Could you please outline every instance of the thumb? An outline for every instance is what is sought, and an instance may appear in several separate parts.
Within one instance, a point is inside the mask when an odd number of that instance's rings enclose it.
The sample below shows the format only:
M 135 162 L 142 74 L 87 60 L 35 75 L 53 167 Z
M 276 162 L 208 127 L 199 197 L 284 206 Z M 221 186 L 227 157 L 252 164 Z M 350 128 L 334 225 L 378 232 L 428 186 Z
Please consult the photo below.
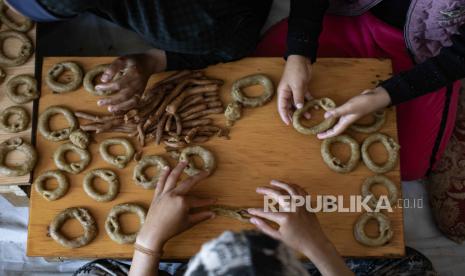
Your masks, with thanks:
M 293 98 L 295 106 L 295 107 L 299 109 L 303 107 L 304 105 L 304 100 L 305 90 L 302 88 L 304 87 L 299 87 L 295 89 L 293 89 Z
M 124 69 L 125 65 L 125 60 L 127 60 L 123 57 L 120 57 L 113 61 L 105 70 L 101 77 L 101 81 L 105 83 L 113 79 L 116 74 L 120 71 Z
M 348 103 L 343 104 L 343 105 L 327 111 L 326 113 L 325 111 L 324 117 L 325 119 L 332 118 L 336 118 L 341 117 L 345 115 L 347 115 L 353 112 L 352 107 L 352 105 Z

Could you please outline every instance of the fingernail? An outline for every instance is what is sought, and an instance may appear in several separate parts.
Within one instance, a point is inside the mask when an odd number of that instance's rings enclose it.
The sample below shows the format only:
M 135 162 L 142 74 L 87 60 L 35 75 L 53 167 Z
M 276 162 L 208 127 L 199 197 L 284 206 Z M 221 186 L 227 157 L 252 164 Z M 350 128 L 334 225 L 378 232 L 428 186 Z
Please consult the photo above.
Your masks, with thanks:
M 171 168 L 168 166 L 167 166 L 163 167 L 164 172 L 165 171 L 167 171 Z
M 101 100 L 100 100 L 96 103 L 100 106 L 104 105 L 104 102 Z
M 110 106 L 109 105 L 108 110 L 110 112 L 112 112 L 116 109 L 114 107 Z
M 101 80 L 101 81 L 105 82 L 109 79 L 108 75 L 102 75 Z
M 302 108 L 303 106 L 303 104 L 301 103 L 297 103 L 296 106 L 298 109 Z
M 257 224 L 258 223 L 256 219 L 257 218 L 251 218 L 250 221 L 252 224 Z
M 328 112 L 327 111 L 324 115 L 324 118 L 327 119 L 333 116 L 332 115 L 332 114 Z

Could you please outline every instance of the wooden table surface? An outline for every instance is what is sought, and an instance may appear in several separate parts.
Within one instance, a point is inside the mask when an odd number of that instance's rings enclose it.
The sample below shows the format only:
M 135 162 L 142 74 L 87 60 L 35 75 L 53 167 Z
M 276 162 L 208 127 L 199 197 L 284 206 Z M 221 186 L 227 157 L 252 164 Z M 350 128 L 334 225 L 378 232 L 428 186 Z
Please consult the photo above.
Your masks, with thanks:
M 362 181 L 373 174 L 361 163 L 352 173 L 344 175 L 333 172 L 323 163 L 320 153 L 320 142 L 316 137 L 299 134 L 291 127 L 287 127 L 280 121 L 276 108 L 276 96 L 272 102 L 261 108 L 245 109 L 242 119 L 235 124 L 231 131 L 231 140 L 216 138 L 202 145 L 214 152 L 219 166 L 214 174 L 194 188 L 193 195 L 218 198 L 218 203 L 236 206 L 255 207 L 263 205 L 263 197 L 255 193 L 256 187 L 268 184 L 271 178 L 300 184 L 312 195 L 359 195 Z M 70 191 L 62 198 L 53 202 L 46 201 L 33 190 L 31 196 L 27 256 L 86 258 L 114 257 L 127 258 L 132 256 L 133 245 L 118 245 L 109 238 L 104 229 L 104 221 L 111 207 L 119 203 L 132 202 L 148 207 L 154 190 L 145 190 L 135 185 L 131 179 L 134 160 L 124 170 L 116 170 L 103 161 L 97 151 L 99 142 L 108 137 L 119 137 L 123 134 L 98 134 L 91 145 L 92 161 L 83 173 L 70 176 Z M 330 97 L 340 104 L 365 89 L 374 87 L 377 81 L 388 78 L 391 71 L 391 61 L 375 59 L 322 59 L 316 63 L 310 89 L 314 97 Z M 392 221 L 394 237 L 386 246 L 372 248 L 361 245 L 353 237 L 353 225 L 360 213 L 318 213 L 324 231 L 342 255 L 362 257 L 370 256 L 383 257 L 404 255 L 403 219 L 402 210 L 396 207 L 393 212 L 388 214 Z M 78 206 L 88 208 L 98 223 L 99 235 L 89 245 L 76 249 L 66 249 L 47 236 L 47 226 L 55 215 L 66 207 Z M 226 218 L 219 217 L 203 223 L 174 238 L 166 245 L 164 259 L 187 259 L 198 251 L 202 243 L 217 236 L 225 230 L 240 230 L 254 226 Z M 236 79 L 254 73 L 266 73 L 277 86 L 283 69 L 283 60 L 279 58 L 248 58 L 240 61 L 212 66 L 205 70 L 208 76 L 226 80 L 220 92 L 225 102 L 229 101 L 231 84 Z M 114 169 L 120 178 L 121 187 L 119 195 L 111 202 L 99 203 L 87 196 L 82 189 L 82 179 L 85 172 L 100 167 Z M 43 85 L 39 108 L 39 113 L 51 105 L 63 105 L 72 109 L 103 113 L 107 110 L 96 106 L 96 97 L 90 95 L 82 88 L 78 91 L 62 95 L 52 94 L 49 88 Z M 34 175 L 38 175 L 43 171 L 56 168 L 51 156 L 60 143 L 47 141 L 37 134 L 37 146 L 40 159 Z M 112 58 L 94 57 L 49 57 L 44 60 L 43 69 L 44 74 L 56 62 L 70 60 L 79 62 L 86 71 L 99 64 L 112 62 Z M 397 138 L 395 110 L 390 108 L 382 132 Z M 133 231 L 139 227 L 134 215 L 123 215 L 121 219 L 125 231 Z M 66 223 L 62 230 L 67 236 L 74 237 L 82 232 L 75 220 Z M 151 143 L 143 149 L 144 154 L 161 154 L 168 157 L 163 148 Z M 387 157 L 381 146 L 376 143 L 370 150 L 378 162 Z M 400 187 L 399 166 L 386 175 Z M 344 146 L 335 145 L 334 150 L 337 156 L 347 157 L 347 151 Z M 63 122 L 59 119 L 52 119 L 52 127 L 59 127 Z M 374 233 L 376 224 L 372 222 L 367 227 L 368 233 Z M 225 125 L 223 116 L 216 116 L 216 124 Z M 350 133 L 360 142 L 365 135 Z M 153 76 L 150 83 L 167 74 Z M 321 118 L 322 111 L 314 113 L 315 118 Z M 347 196 L 344 203 L 349 204 Z M 97 183 L 98 188 L 105 186 Z

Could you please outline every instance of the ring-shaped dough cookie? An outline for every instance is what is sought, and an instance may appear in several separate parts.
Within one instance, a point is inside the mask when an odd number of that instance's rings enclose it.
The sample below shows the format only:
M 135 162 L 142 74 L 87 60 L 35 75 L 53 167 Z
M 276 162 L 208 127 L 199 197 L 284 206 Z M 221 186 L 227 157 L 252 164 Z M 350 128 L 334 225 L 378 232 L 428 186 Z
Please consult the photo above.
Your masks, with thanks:
M 7 75 L 4 69 L 0 67 L 0 84 L 3 83 Z
M 133 179 L 137 185 L 141 186 L 145 189 L 154 189 L 158 182 L 161 170 L 165 167 L 169 166 L 169 164 L 163 157 L 155 155 L 151 155 L 149 156 L 144 156 L 137 164 L 134 169 L 133 174 Z M 157 174 L 150 179 L 148 179 L 144 174 L 145 169 L 151 166 L 157 166 Z
M 23 74 L 24 75 L 18 75 L 12 78 L 7 82 L 6 89 L 6 93 L 9 99 L 14 102 L 18 104 L 23 104 L 31 101 L 38 98 L 39 96 L 36 79 L 31 76 Z M 19 91 L 17 89 L 20 85 L 24 85 L 25 87 L 23 91 Z
M 179 161 L 187 161 L 188 163 L 187 167 L 184 170 L 185 173 L 190 176 L 194 176 L 202 171 L 207 171 L 210 175 L 214 171 L 216 167 L 216 163 L 214 155 L 208 150 L 200 146 L 194 146 L 190 147 L 187 147 L 181 151 Z M 203 168 L 201 169 L 196 168 L 194 162 L 189 157 L 193 155 L 197 155 L 202 159 L 203 163 Z
M 119 216 L 124 213 L 133 213 L 137 215 L 139 219 L 140 225 L 139 229 L 141 228 L 145 221 L 146 215 L 146 210 L 142 207 L 138 205 L 130 203 L 125 203 L 116 205 L 111 209 L 106 219 L 105 224 L 105 229 L 109 237 L 114 241 L 120 244 L 127 244 L 134 243 L 138 234 L 139 230 L 134 233 L 127 234 L 123 233 L 119 221 Z
M 373 247 L 386 245 L 385 244 L 390 241 L 393 235 L 393 231 L 391 230 L 391 226 L 390 219 L 382 213 L 376 212 L 372 212 L 370 213 L 365 213 L 360 216 L 357 220 L 354 227 L 354 235 L 356 240 L 362 244 Z M 366 235 L 365 231 L 365 227 L 367 223 L 370 219 L 376 219 L 378 223 L 378 229 L 379 235 L 373 238 Z
M 57 242 L 63 246 L 69 248 L 78 248 L 86 245 L 90 243 L 97 235 L 97 225 L 95 220 L 87 209 L 78 207 L 72 207 L 66 209 L 62 211 L 54 218 L 50 224 L 49 229 L 49 233 L 52 238 Z M 76 219 L 84 229 L 84 234 L 76 238 L 70 239 L 60 233 L 60 229 L 63 225 L 68 219 Z
M 95 77 L 96 77 L 101 74 L 108 68 L 109 64 L 102 64 L 93 68 L 85 74 L 83 82 L 83 85 L 86 91 L 95 96 L 108 96 L 116 92 L 115 90 L 111 91 L 97 91 L 95 88 L 94 81 Z
M 336 121 L 335 117 L 331 117 L 316 125 L 311 127 L 307 127 L 303 125 L 300 120 L 303 115 L 311 108 L 313 107 L 317 108 L 320 107 L 327 111 L 336 107 L 334 101 L 328 98 L 322 98 L 320 99 L 314 99 L 306 103 L 302 108 L 298 109 L 294 112 L 292 120 L 293 126 L 298 132 L 307 135 L 314 135 L 324 131 L 328 129 L 333 126 Z
M 372 133 L 378 131 L 384 125 L 386 118 L 386 110 L 382 109 L 384 110 L 379 110 L 373 113 L 372 116 L 373 116 L 375 120 L 372 124 L 368 125 L 360 124 L 355 123 L 350 126 L 350 129 L 361 133 Z
M 60 93 L 64 93 L 73 91 L 77 90 L 80 86 L 83 78 L 83 74 L 82 70 L 79 65 L 74 62 L 67 61 L 69 62 L 61 62 L 54 65 L 48 72 L 46 76 L 45 81 L 47 85 L 53 92 Z M 64 83 L 59 82 L 56 80 L 65 70 L 69 70 L 74 78 L 70 82 Z
M 34 49 L 33 45 L 30 38 L 26 34 L 14 31 L 2 31 L 0 34 L 0 66 L 5 66 L 9 67 L 22 65 L 27 62 L 30 57 L 32 56 Z M 19 51 L 18 55 L 14 57 L 10 57 L 5 54 L 3 50 L 3 46 L 7 38 L 14 38 L 20 40 L 22 44 L 19 48 Z
M 361 192 L 362 197 L 365 198 L 369 196 L 371 197 L 370 201 L 366 204 L 372 208 L 376 208 L 378 200 L 375 196 L 371 191 L 372 186 L 379 184 L 383 185 L 388 191 L 388 199 L 391 207 L 393 207 L 397 200 L 399 195 L 399 192 L 395 184 L 388 178 L 382 175 L 375 175 L 367 178 L 362 185 Z
M 342 173 L 348 173 L 354 170 L 358 164 L 360 159 L 360 147 L 356 140 L 351 137 L 347 135 L 341 135 L 326 139 L 322 142 L 321 147 L 321 154 L 325 163 L 327 164 L 329 168 L 337 172 Z M 350 150 L 351 152 L 349 161 L 344 163 L 339 159 L 331 154 L 331 150 L 330 149 L 332 144 L 337 142 L 346 144 L 350 146 Z
M 68 172 L 72 174 L 77 174 L 84 170 L 90 162 L 91 157 L 88 151 L 80 148 L 75 145 L 71 143 L 67 143 L 60 145 L 54 153 L 53 158 L 56 165 L 59 169 Z M 65 156 L 67 151 L 73 151 L 80 156 L 80 162 L 75 162 L 67 163 Z
M 69 138 L 70 142 L 82 149 L 86 149 L 88 146 L 90 142 L 90 135 L 86 132 L 80 129 L 79 129 L 72 131 L 69 136 Z
M 30 173 L 33 169 L 37 161 L 37 154 L 35 148 L 31 145 L 19 137 L 15 137 L 6 140 L 0 144 L 0 175 L 5 176 L 22 176 Z M 13 151 L 16 150 L 22 152 L 25 156 L 25 160 L 19 164 L 14 166 L 8 166 L 6 163 L 6 158 L 9 152 Z
M 26 109 L 21 106 L 10 106 L 2 111 L 0 114 L 0 129 L 6 132 L 11 133 L 15 133 L 23 131 L 27 129 L 30 121 L 29 115 Z M 18 118 L 12 123 L 10 123 L 9 118 L 12 116 L 16 116 Z
M 63 172 L 59 170 L 51 170 L 43 173 L 35 179 L 34 184 L 36 192 L 40 194 L 43 198 L 49 201 L 53 201 L 58 199 L 65 195 L 68 189 L 69 185 L 68 180 Z M 44 187 L 47 180 L 52 178 L 56 179 L 58 184 L 56 188 L 52 190 L 48 190 Z
M 127 164 L 133 158 L 135 151 L 132 145 L 127 139 L 123 138 L 111 138 L 105 140 L 100 143 L 99 150 L 100 154 L 103 159 L 110 164 L 115 166 L 120 169 L 124 168 Z M 124 155 L 119 155 L 115 156 L 109 153 L 108 148 L 113 145 L 120 145 L 125 148 L 126 154 Z
M 49 106 L 45 111 L 40 114 L 38 121 L 38 129 L 42 136 L 48 140 L 53 141 L 62 141 L 68 139 L 71 132 L 72 132 L 78 128 L 78 122 L 76 118 L 72 112 L 68 109 L 64 107 L 58 106 Z M 62 114 L 69 123 L 69 126 L 70 127 L 56 130 L 50 130 L 49 124 L 49 120 L 52 116 L 57 114 Z
M 361 149 L 362 154 L 362 158 L 366 166 L 372 171 L 379 174 L 385 173 L 393 169 L 397 163 L 398 155 L 398 151 L 400 147 L 394 139 L 384 134 L 380 133 L 376 133 L 369 136 L 363 141 Z M 388 160 L 384 164 L 380 165 L 376 164 L 371 158 L 368 151 L 369 147 L 376 142 L 380 142 L 385 148 L 388 154 Z
M 261 106 L 265 104 L 271 100 L 274 94 L 274 87 L 273 83 L 266 75 L 260 74 L 254 74 L 237 80 L 233 83 L 231 92 L 233 100 L 240 103 L 246 107 L 257 107 Z M 248 97 L 243 93 L 242 89 L 254 85 L 261 85 L 264 89 L 263 94 L 257 97 Z
M 4 24 L 9 28 L 15 31 L 21 32 L 25 32 L 29 31 L 32 27 L 34 23 L 30 20 L 24 17 L 22 17 L 22 21 L 18 22 L 14 20 L 7 14 L 8 7 L 9 6 L 5 5 L 4 0 L 0 0 L 0 21 Z
M 105 202 L 113 200 L 117 195 L 119 191 L 119 181 L 117 175 L 113 171 L 106 169 L 95 169 L 88 172 L 84 177 L 83 182 L 83 186 L 84 190 L 88 196 L 95 200 L 99 202 Z M 103 194 L 97 192 L 93 186 L 93 180 L 95 177 L 99 177 L 109 184 L 107 193 Z

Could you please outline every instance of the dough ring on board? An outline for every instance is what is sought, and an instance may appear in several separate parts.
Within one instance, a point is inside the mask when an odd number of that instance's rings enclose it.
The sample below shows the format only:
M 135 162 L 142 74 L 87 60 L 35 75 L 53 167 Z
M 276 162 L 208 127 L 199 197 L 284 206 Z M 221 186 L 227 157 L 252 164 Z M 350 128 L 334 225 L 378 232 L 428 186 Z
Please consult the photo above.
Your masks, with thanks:
M 350 126 L 350 129 L 361 133 L 372 133 L 378 131 L 384 124 L 386 120 L 386 111 L 384 108 L 383 110 L 379 110 L 373 113 L 372 114 L 375 120 L 372 124 L 368 125 L 360 124 L 355 123 Z
M 38 121 L 38 129 L 42 136 L 48 140 L 53 141 L 61 141 L 65 140 L 69 138 L 71 132 L 72 132 L 78 128 L 78 122 L 76 118 L 72 112 L 68 109 L 64 107 L 58 106 L 49 106 L 45 111 L 40 114 Z M 62 114 L 69 123 L 69 126 L 70 127 L 56 130 L 50 130 L 49 124 L 49 120 L 52 116 L 57 114 Z
M 137 164 L 134 169 L 133 174 L 133 179 L 137 184 L 145 189 L 155 189 L 159 179 L 160 173 L 164 167 L 170 166 L 169 164 L 163 157 L 155 155 L 150 155 L 148 156 L 144 156 Z M 148 179 L 144 174 L 145 169 L 151 166 L 157 166 L 157 174 L 150 179 Z
M 68 180 L 63 172 L 59 170 L 51 170 L 49 171 L 43 172 L 40 176 L 35 179 L 34 184 L 36 192 L 40 194 L 43 198 L 49 201 L 53 201 L 58 199 L 65 195 L 68 189 L 69 185 Z M 55 189 L 51 190 L 45 189 L 45 184 L 47 180 L 52 178 L 56 179 L 58 185 Z
M 271 100 L 274 94 L 274 87 L 273 83 L 266 75 L 260 74 L 254 74 L 237 80 L 233 83 L 231 92 L 233 100 L 241 104 L 246 107 L 257 107 L 261 106 L 265 104 Z M 261 85 L 264 89 L 263 94 L 257 97 L 248 97 L 243 93 L 242 89 L 254 85 Z
M 372 186 L 379 184 L 383 185 L 388 191 L 388 196 L 389 202 L 391 207 L 394 206 L 399 196 L 399 191 L 395 184 L 388 178 L 382 175 L 375 175 L 367 178 L 362 185 L 361 192 L 363 199 L 369 196 L 371 197 L 370 201 L 366 204 L 372 208 L 376 208 L 378 200 L 375 196 L 371 191 Z
M 7 14 L 8 7 L 9 6 L 5 5 L 4 0 L 0 0 L 0 21 L 4 24 L 9 28 L 15 31 L 22 32 L 26 32 L 30 30 L 34 24 L 32 21 L 24 17 L 22 17 L 22 21 L 18 22 L 14 20 Z
M 90 142 L 90 135 L 86 132 L 80 129 L 79 129 L 72 131 L 69 136 L 69 138 L 70 142 L 82 149 L 86 149 L 88 146 Z
M 358 242 L 367 246 L 375 247 L 384 245 L 391 240 L 393 236 L 393 232 L 391 228 L 391 223 L 389 218 L 383 214 L 378 212 L 372 212 L 370 213 L 365 213 L 360 216 L 357 220 L 354 227 L 354 234 L 355 238 Z M 369 237 L 365 232 L 365 227 L 367 223 L 370 219 L 376 219 L 378 223 L 378 231 L 379 235 L 376 237 Z
M 105 229 L 109 237 L 114 241 L 120 244 L 134 243 L 136 239 L 137 235 L 139 231 L 130 234 L 126 234 L 122 232 L 122 228 L 119 221 L 119 216 L 124 213 L 133 213 L 137 215 L 139 219 L 140 225 L 139 229 L 141 228 L 145 221 L 146 215 L 146 210 L 142 207 L 138 205 L 130 203 L 125 203 L 116 205 L 111 209 L 106 219 L 105 224 Z
M 19 104 L 23 104 L 31 101 L 38 98 L 39 96 L 36 79 L 29 75 L 23 74 L 22 75 L 18 75 L 12 78 L 7 82 L 6 89 L 6 93 L 9 99 L 15 103 Z M 18 91 L 18 87 L 23 84 L 25 87 L 23 91 Z
M 118 168 L 122 169 L 126 166 L 128 162 L 130 162 L 134 155 L 135 151 L 133 146 L 127 139 L 121 138 L 110 138 L 101 142 L 99 149 L 100 154 L 104 160 L 112 165 L 116 166 Z M 125 148 L 126 154 L 124 155 L 119 155 L 115 156 L 109 153 L 108 148 L 112 145 L 120 145 Z
M 117 175 L 113 171 L 106 169 L 95 169 L 88 172 L 84 177 L 83 182 L 83 186 L 84 190 L 88 196 L 95 200 L 99 202 L 104 202 L 113 200 L 117 195 L 119 191 L 119 181 Z M 107 193 L 103 194 L 97 192 L 93 186 L 93 180 L 95 177 L 99 177 L 109 184 Z
M 109 64 L 102 64 L 93 68 L 85 74 L 83 81 L 83 85 L 86 91 L 95 96 L 108 96 L 113 94 L 118 91 L 112 90 L 114 91 L 104 91 L 96 90 L 95 88 L 94 81 L 97 76 L 101 74 L 108 68 Z M 119 72 L 114 76 L 113 81 L 117 80 L 123 76 L 125 72 Z
M 322 98 L 320 99 L 314 99 L 306 103 L 302 108 L 298 109 L 294 112 L 292 120 L 293 126 L 298 132 L 307 135 L 314 135 L 324 131 L 328 129 L 333 126 L 337 118 L 331 117 L 316 125 L 311 127 L 307 127 L 303 125 L 300 120 L 303 115 L 311 108 L 318 108 L 320 107 L 327 111 L 336 107 L 336 105 L 334 101 L 328 98 Z
M 58 243 L 65 247 L 70 248 L 76 248 L 84 246 L 90 243 L 97 235 L 97 226 L 95 220 L 91 215 L 87 209 L 78 207 L 72 207 L 66 209 L 62 211 L 54 218 L 50 224 L 49 229 L 49 233 L 52 238 Z M 68 219 L 75 219 L 79 222 L 82 227 L 84 231 L 83 235 L 73 239 L 69 239 L 60 233 L 60 229 L 63 225 Z
M 77 90 L 80 86 L 83 78 L 83 74 L 82 70 L 78 64 L 74 62 L 66 61 L 68 62 L 61 62 L 54 65 L 52 67 L 47 73 L 46 78 L 45 76 L 45 81 L 47 85 L 53 92 L 58 93 L 64 93 L 73 91 Z M 69 70 L 73 76 L 72 80 L 66 83 L 62 83 L 57 81 L 57 79 L 65 70 Z
M 400 147 L 394 139 L 384 134 L 380 133 L 376 133 L 369 136 L 363 141 L 361 149 L 362 154 L 362 158 L 366 166 L 372 171 L 379 174 L 385 173 L 393 169 L 397 162 L 398 156 L 398 152 Z M 368 151 L 369 147 L 376 142 L 380 142 L 385 148 L 388 154 L 388 160 L 384 164 L 380 165 L 376 164 L 371 158 Z
M 21 106 L 10 106 L 2 111 L 0 114 L 0 129 L 6 132 L 11 133 L 15 133 L 23 131 L 27 129 L 30 121 L 29 115 L 26 109 Z M 13 122 L 9 120 L 12 115 L 18 118 Z
M 22 65 L 27 62 L 30 57 L 32 56 L 34 49 L 33 45 L 30 38 L 26 34 L 14 31 L 0 31 L 0 66 L 5 66 L 9 67 Z M 10 57 L 5 54 L 3 50 L 5 41 L 10 38 L 14 38 L 20 40 L 22 44 L 19 48 L 19 53 L 14 57 Z
M 32 146 L 21 138 L 19 137 L 15 137 L 6 140 L 0 144 L 0 175 L 5 176 L 22 176 L 30 173 L 33 169 L 37 161 L 37 155 L 36 151 L 33 146 Z M 25 160 L 18 165 L 10 166 L 6 164 L 6 158 L 9 152 L 13 151 L 15 150 L 22 152 L 25 156 Z
M 250 222 L 250 218 L 252 218 L 252 216 L 248 213 L 247 208 L 235 207 L 228 206 L 224 205 L 210 205 L 208 209 L 213 212 L 218 216 L 221 216 L 230 218 L 238 220 L 244 222 Z
M 190 176 L 194 176 L 202 171 L 207 171 L 210 175 L 215 170 L 216 166 L 216 161 L 214 155 L 208 150 L 200 146 L 194 146 L 190 147 L 187 147 L 180 152 L 179 161 L 187 161 L 188 163 L 187 167 L 184 170 L 185 173 Z M 201 169 L 196 168 L 194 163 L 189 156 L 196 155 L 202 159 L 203 163 L 203 168 Z
M 80 148 L 75 145 L 71 143 L 67 143 L 60 145 L 54 153 L 53 158 L 56 165 L 59 169 L 67 172 L 73 174 L 77 174 L 84 170 L 90 162 L 91 157 L 88 151 Z M 65 158 L 66 151 L 73 151 L 80 156 L 80 162 L 74 162 L 68 163 Z
M 0 67 L 0 84 L 3 83 L 7 75 L 5 70 L 4 69 Z
M 339 173 L 348 173 L 354 170 L 358 164 L 360 159 L 360 147 L 356 140 L 348 135 L 341 135 L 333 137 L 323 140 L 321 147 L 321 154 L 325 163 L 327 164 L 329 168 Z M 339 159 L 331 154 L 331 145 L 336 142 L 343 143 L 349 145 L 351 153 L 349 161 L 344 163 Z

